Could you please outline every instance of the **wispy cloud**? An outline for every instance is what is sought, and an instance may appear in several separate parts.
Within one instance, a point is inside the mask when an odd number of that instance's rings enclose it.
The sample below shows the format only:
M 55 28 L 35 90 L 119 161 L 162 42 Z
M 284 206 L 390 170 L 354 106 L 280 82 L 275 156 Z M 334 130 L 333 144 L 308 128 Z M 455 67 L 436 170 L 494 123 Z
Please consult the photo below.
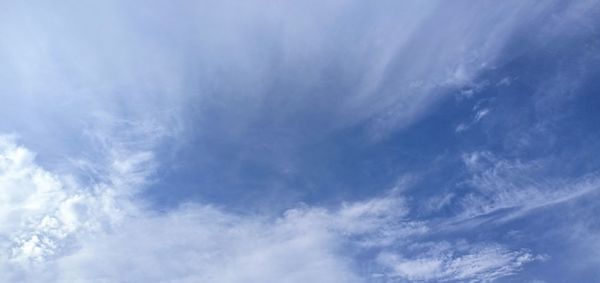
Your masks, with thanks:
M 296 119 L 290 113 L 302 113 L 324 118 L 314 126 L 338 128 L 364 123 L 371 125 L 373 137 L 383 137 L 396 129 L 406 127 L 425 115 L 437 100 L 443 99 L 441 90 L 466 85 L 481 71 L 493 65 L 503 47 L 526 19 L 544 11 L 544 4 L 482 3 L 475 8 L 469 3 L 422 2 L 384 3 L 367 7 L 359 1 L 325 1 L 318 13 L 310 3 L 298 4 L 255 1 L 241 9 L 234 9 L 229 4 L 205 1 L 164 6 L 158 3 L 103 1 L 92 4 L 4 4 L 0 29 L 6 42 L 0 49 L 0 56 L 5 59 L 0 73 L 3 79 L 2 91 L 5 101 L 0 109 L 6 116 L 0 124 L 3 131 L 17 131 L 33 140 L 51 130 L 75 137 L 82 124 L 92 119 L 89 113 L 102 112 L 132 120 L 171 119 L 197 122 L 216 118 L 206 113 L 221 111 L 219 126 L 235 129 L 247 129 L 265 117 L 287 121 Z M 330 78 L 341 89 L 322 98 L 314 91 L 323 87 L 323 78 Z M 278 94 L 286 91 L 277 88 L 284 82 L 295 90 L 293 94 Z M 18 109 L 31 109 L 29 119 L 21 121 Z M 53 140 L 55 149 L 72 147 L 60 140 Z M 189 108 L 191 102 L 200 108 Z M 35 144 L 41 150 L 44 144 Z
M 484 2 L 414 1 L 365 3 L 361 1 L 329 1 L 279 2 L 260 0 L 232 4 L 221 1 L 175 1 L 171 3 L 108 0 L 82 3 L 0 3 L 0 101 L 0 132 L 16 133 L 21 138 L 0 136 L 0 281 L 17 282 L 374 282 L 430 282 L 451 281 L 486 282 L 513 275 L 534 261 L 543 260 L 535 251 L 501 243 L 497 238 L 481 240 L 459 234 L 439 239 L 453 232 L 473 232 L 473 224 L 505 223 L 545 207 L 567 203 L 599 190 L 600 178 L 596 170 L 568 176 L 547 174 L 549 160 L 508 158 L 479 148 L 465 149 L 463 179 L 443 193 L 424 200 L 400 189 L 335 204 L 296 204 L 259 213 L 231 209 L 196 199 L 157 211 L 141 196 L 159 176 L 160 166 L 171 166 L 179 146 L 193 148 L 176 156 L 207 161 L 188 164 L 197 179 L 218 175 L 233 166 L 234 175 L 226 172 L 203 190 L 228 190 L 223 181 L 253 174 L 247 167 L 263 167 L 304 183 L 304 175 L 296 173 L 309 163 L 353 163 L 357 158 L 328 158 L 320 151 L 306 150 L 307 145 L 326 143 L 337 151 L 338 143 L 330 137 L 349 132 L 366 147 L 384 143 L 395 133 L 423 120 L 456 91 L 462 103 L 491 88 L 507 88 L 524 83 L 520 77 L 504 76 L 494 84 L 480 77 L 532 49 L 540 48 L 565 35 L 597 35 L 592 12 L 595 1 L 576 1 L 572 3 L 520 1 Z M 560 105 L 583 80 L 577 70 L 583 63 L 571 68 L 535 90 L 531 115 L 540 120 L 514 131 L 514 139 L 533 148 L 535 137 L 521 133 L 536 126 L 545 138 Z M 505 113 L 481 100 L 455 132 L 471 130 Z M 597 49 L 587 47 L 580 61 L 597 60 Z M 161 196 L 174 195 L 177 185 L 167 184 Z M 582 232 L 592 247 L 597 246 L 598 238 Z M 384 167 L 403 168 L 385 158 Z M 395 154 L 392 143 L 380 152 Z M 449 208 L 432 219 L 428 215 Z M 248 159 L 250 166 L 237 166 Z M 412 211 L 421 206 L 427 211 Z
M 503 211 L 505 212 L 495 216 L 505 220 L 525 214 L 535 209 L 568 201 L 592 192 L 597 191 L 600 187 L 600 179 L 597 173 L 589 173 L 576 178 L 554 177 L 548 177 L 542 173 L 545 168 L 546 161 L 542 160 L 524 162 L 516 160 L 512 161 L 499 158 L 488 152 L 476 152 L 464 155 L 464 161 L 467 167 L 474 175 L 465 183 L 476 190 L 464 198 L 462 202 L 464 209 L 461 219 L 489 215 L 495 212 Z
M 397 277 L 406 279 L 413 282 L 445 282 L 449 281 L 472 282 L 490 282 L 496 279 L 514 274 L 522 269 L 524 265 L 537 259 L 532 254 L 526 251 L 511 251 L 501 246 L 492 244 L 484 245 L 465 246 L 465 243 L 459 243 L 453 246 L 447 243 L 439 243 L 434 245 L 430 245 L 425 248 L 426 252 L 417 257 L 411 258 L 404 258 L 396 254 L 384 253 L 379 256 L 378 260 L 392 271 L 387 275 L 392 278 Z

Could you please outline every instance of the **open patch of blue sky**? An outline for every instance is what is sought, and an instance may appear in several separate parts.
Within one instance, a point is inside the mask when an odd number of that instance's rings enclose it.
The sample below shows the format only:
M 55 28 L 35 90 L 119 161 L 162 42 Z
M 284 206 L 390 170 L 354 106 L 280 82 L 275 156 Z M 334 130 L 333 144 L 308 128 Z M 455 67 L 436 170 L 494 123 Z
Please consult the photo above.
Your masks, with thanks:
M 599 282 L 600 257 L 600 161 L 595 154 L 600 151 L 600 1 L 319 1 L 285 2 L 256 0 L 239 3 L 227 1 L 108 1 L 3 1 L 0 8 L 0 282 L 428 282 Z

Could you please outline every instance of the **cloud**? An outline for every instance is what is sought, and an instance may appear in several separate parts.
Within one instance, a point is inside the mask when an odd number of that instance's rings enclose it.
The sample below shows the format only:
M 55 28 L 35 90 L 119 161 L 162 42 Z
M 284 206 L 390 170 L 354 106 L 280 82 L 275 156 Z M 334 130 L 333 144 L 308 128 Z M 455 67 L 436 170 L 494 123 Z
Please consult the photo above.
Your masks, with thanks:
M 87 281 L 134 282 L 142 281 L 161 282 L 280 282 L 361 282 L 360 277 L 353 272 L 351 263 L 340 255 L 341 242 L 336 242 L 336 238 L 323 227 L 321 215 L 293 215 L 279 219 L 275 223 L 249 217 L 240 218 L 206 206 L 194 206 L 179 209 L 166 215 L 146 217 L 125 222 L 116 232 L 86 240 L 81 250 L 60 260 L 61 272 L 59 281 L 69 282 L 79 280 Z
M 547 160 L 536 160 L 525 162 L 517 160 L 508 160 L 499 158 L 489 152 L 474 152 L 463 156 L 464 163 L 473 176 L 465 184 L 475 189 L 472 193 L 467 195 L 462 201 L 464 209 L 461 218 L 471 218 L 489 215 L 495 212 L 503 211 L 505 212 L 495 216 L 505 220 L 520 216 L 542 207 L 566 202 L 598 190 L 600 186 L 600 179 L 595 171 L 576 177 L 549 177 L 543 173 L 547 168 Z
M 491 110 L 489 108 L 477 109 L 479 107 L 475 107 L 474 112 L 476 113 L 475 114 L 471 122 L 467 123 L 462 123 L 457 126 L 455 130 L 458 133 L 468 130 L 468 129 L 481 121 L 485 116 L 489 114 Z
M 110 174 L 109 183 L 100 183 L 87 187 L 80 187 L 74 178 L 53 174 L 34 164 L 34 154 L 22 147 L 18 146 L 9 138 L 2 138 L 0 145 L 0 188 L 3 192 L 1 238 L 0 243 L 5 250 L 1 258 L 4 280 L 32 281 L 47 280 L 62 282 L 82 281 L 87 282 L 126 282 L 144 280 L 156 282 L 195 282 L 200 281 L 223 282 L 245 282 L 250 281 L 273 282 L 305 282 L 309 280 L 319 282 L 359 282 L 359 276 L 352 271 L 350 261 L 341 256 L 340 234 L 368 234 L 391 221 L 391 209 L 398 209 L 396 200 L 377 200 L 345 206 L 338 212 L 333 214 L 322 209 L 302 208 L 288 211 L 282 218 L 271 220 L 248 216 L 244 217 L 225 213 L 209 206 L 189 205 L 165 214 L 156 214 L 150 211 L 142 211 L 141 204 L 132 200 L 124 185 L 139 184 L 139 154 L 111 163 L 116 171 Z M 121 192 L 111 186 L 116 184 Z
M 379 261 L 390 269 L 390 276 L 403 278 L 413 282 L 445 282 L 449 281 L 472 282 L 491 282 L 498 278 L 511 275 L 519 271 L 525 264 L 535 260 L 534 256 L 526 251 L 511 251 L 501 246 L 495 245 L 479 245 L 466 248 L 460 247 L 450 250 L 449 245 L 437 244 L 430 247 L 427 253 L 417 258 L 403 258 L 395 254 L 386 253 L 379 255 Z
M 72 242 L 79 234 L 102 230 L 114 220 L 118 218 L 120 213 L 119 208 L 114 205 L 114 199 L 110 196 L 112 192 L 110 188 L 102 184 L 85 189 L 79 188 L 75 185 L 76 181 L 70 176 L 59 176 L 45 170 L 34 163 L 34 154 L 28 150 L 13 143 L 10 138 L 2 137 L 0 141 L 0 189 L 2 193 L 0 215 L 2 223 L 0 227 L 0 235 L 2 239 L 3 256 L 0 260 L 3 264 L 16 263 L 20 266 L 26 266 L 40 262 L 59 256 L 62 251 L 72 248 Z
M 136 282 L 143 281 L 164 282 L 304 282 L 308 280 L 318 282 L 359 282 L 359 277 L 353 273 L 350 263 L 340 258 L 335 246 L 340 246 L 328 232 L 320 227 L 319 219 L 314 219 L 310 216 L 279 219 L 276 224 L 249 217 L 241 218 L 223 213 L 210 207 L 197 206 L 184 208 L 161 216 L 152 216 L 125 222 L 115 233 L 89 239 L 83 245 L 83 249 L 60 260 L 61 271 L 59 281 L 70 282 L 74 280 Z
M 51 171 L 98 170 L 90 165 L 128 153 L 99 151 L 107 136 L 117 143 L 139 142 L 140 152 L 147 151 L 146 139 L 152 134 L 116 142 L 113 135 L 125 136 L 126 124 L 168 134 L 154 154 L 169 177 L 191 175 L 180 168 L 185 164 L 195 168 L 194 176 L 207 176 L 194 196 L 220 193 L 264 195 L 258 188 L 270 189 L 291 199 L 306 192 L 292 191 L 290 181 L 303 179 L 313 166 L 306 161 L 330 157 L 322 163 L 334 162 L 339 156 L 334 150 L 327 157 L 305 149 L 348 130 L 373 142 L 382 141 L 400 129 L 405 129 L 429 114 L 454 90 L 481 87 L 474 82 L 479 75 L 494 68 L 504 60 L 504 47 L 525 27 L 539 25 L 530 19 L 546 18 L 554 4 L 517 1 L 485 4 L 410 1 L 367 4 L 361 1 L 330 1 L 287 3 L 257 0 L 238 6 L 217 1 L 162 3 L 108 1 L 93 3 L 1 3 L 0 10 L 7 11 L 0 20 L 0 32 L 7 43 L 0 47 L 0 56 L 4 63 L 0 69 L 1 114 L 0 132 L 17 133 L 24 145 L 41 153 L 38 162 Z M 230 177 L 242 175 L 247 165 L 266 173 L 248 182 Z M 173 199 L 180 200 L 190 195 L 189 190 L 174 188 Z M 240 188 L 242 183 L 252 183 L 251 187 Z M 90 177 L 107 175 L 88 172 Z
M 227 214 L 208 206 L 190 205 L 160 216 L 147 210 L 140 214 L 140 207 L 110 185 L 116 185 L 128 195 L 125 186 L 134 183 L 117 179 L 137 179 L 139 154 L 128 158 L 122 157 L 113 163 L 116 172 L 110 174 L 111 183 L 101 183 L 88 187 L 79 187 L 74 178 L 49 173 L 34 163 L 34 154 L 22 147 L 18 146 L 9 138 L 2 138 L 0 144 L 0 189 L 2 193 L 0 243 L 4 250 L 1 260 L 3 280 L 31 281 L 48 280 L 59 282 L 128 282 L 144 280 L 156 282 L 195 282 L 200 281 L 223 282 L 246 282 L 250 281 L 271 282 L 359 282 L 359 277 L 352 272 L 349 262 L 338 255 L 341 244 L 330 229 L 334 229 L 348 233 L 368 233 L 380 225 L 377 219 L 391 208 L 386 202 L 374 201 L 356 206 L 348 206 L 335 216 L 318 209 L 304 209 L 289 211 L 286 216 L 275 221 Z
M 242 9 L 218 1 L 182 2 L 171 4 L 110 1 L 61 4 L 2 3 L 2 10 L 7 11 L 0 22 L 0 30 L 7 43 L 0 48 L 0 56 L 5 63 L 0 70 L 4 103 L 0 108 L 6 117 L 0 123 L 1 132 L 17 132 L 42 152 L 71 155 L 76 147 L 86 147 L 78 137 L 81 127 L 90 123 L 97 112 L 136 121 L 157 120 L 166 125 L 183 127 L 191 134 L 218 134 L 211 126 L 227 128 L 233 139 L 245 137 L 266 119 L 284 121 L 288 126 L 297 123 L 299 113 L 317 118 L 315 133 L 357 125 L 368 124 L 373 138 L 382 138 L 395 130 L 407 127 L 428 113 L 443 96 L 443 90 L 467 84 L 482 71 L 493 65 L 510 36 L 537 14 L 546 11 L 546 5 L 517 2 L 474 4 L 465 2 L 449 3 L 442 1 L 365 4 L 360 1 L 331 1 L 319 2 L 320 9 L 316 12 L 314 3 L 277 3 L 269 1 L 253 1 Z M 57 132 L 74 140 L 47 138 L 45 143 L 37 142 L 37 137 L 47 137 Z M 28 119 L 22 119 L 20 109 L 29 109 Z M 329 91 L 334 84 L 339 91 Z
M 21 145 L 17 145 L 18 136 L 0 136 L 0 190 L 3 196 L 0 200 L 0 219 L 3 223 L 0 227 L 0 245 L 3 251 L 0 257 L 0 265 L 6 279 L 12 281 L 27 273 L 40 274 L 33 271 L 46 266 L 56 260 L 80 247 L 80 239 L 89 235 L 109 231 L 126 216 L 136 215 L 141 208 L 141 204 L 134 205 L 130 200 L 138 195 L 140 189 L 147 185 L 156 165 L 153 150 L 158 141 L 165 135 L 153 126 L 126 123 L 121 121 L 101 124 L 108 127 L 88 133 L 99 155 L 93 155 L 69 159 L 56 172 L 49 171 L 37 163 L 36 154 Z M 123 132 L 119 132 L 123 127 L 128 128 Z
M 0 45 L 0 92 L 2 96 L 0 132 L 17 132 L 24 144 L 41 152 L 39 157 L 12 138 L 0 137 L 0 279 L 7 281 L 72 281 L 349 282 L 367 282 L 378 274 L 391 280 L 434 281 L 468 280 L 487 281 L 510 275 L 537 258 L 531 251 L 510 249 L 499 244 L 470 242 L 448 244 L 427 239 L 438 231 L 435 223 L 414 217 L 406 198 L 395 193 L 327 208 L 307 205 L 288 208 L 282 215 L 244 215 L 198 202 L 163 212 L 154 211 L 138 196 L 153 180 L 160 164 L 168 163 L 164 148 L 191 141 L 199 147 L 216 140 L 235 159 L 251 151 L 247 158 L 266 159 L 269 165 L 295 169 L 290 153 L 337 130 L 364 125 L 371 140 L 378 141 L 430 114 L 449 90 L 463 89 L 467 99 L 488 85 L 473 83 L 477 76 L 517 56 L 519 52 L 502 53 L 513 36 L 528 26 L 545 26 L 533 42 L 545 44 L 548 37 L 556 37 L 554 27 L 569 26 L 591 4 L 570 4 L 563 17 L 547 17 L 557 5 L 519 1 L 491 3 L 452 2 L 382 2 L 374 5 L 355 1 L 313 1 L 298 3 L 252 1 L 238 6 L 218 1 L 166 3 L 108 1 L 93 3 L 0 3 L 0 33 L 7 44 Z M 594 191 L 598 185 L 596 173 L 578 178 L 544 178 L 536 173 L 538 163 L 503 160 L 482 151 L 464 157 L 472 178 L 465 183 L 474 191 L 465 198 L 455 193 L 429 202 L 430 210 L 437 210 L 461 199 L 464 220 L 508 209 L 512 218 L 544 206 L 565 202 Z M 463 130 L 485 118 L 491 108 L 479 108 Z M 202 158 L 221 160 L 210 147 Z M 536 20 L 552 18 L 550 26 Z
M 412 219 L 398 188 L 387 194 L 362 201 L 344 203 L 335 209 L 304 205 L 290 209 L 280 216 L 236 214 L 210 205 L 190 203 L 166 212 L 151 211 L 135 197 L 136 186 L 143 187 L 151 172 L 143 169 L 152 166 L 146 159 L 147 154 L 131 154 L 107 163 L 113 170 L 99 182 L 82 185 L 77 177 L 52 173 L 36 164 L 34 153 L 15 143 L 15 138 L 3 137 L 0 141 L 0 189 L 3 193 L 0 233 L 2 280 L 29 282 L 47 281 L 58 282 L 134 282 L 141 281 L 164 282 L 252 282 L 368 282 L 378 274 L 391 278 L 401 277 L 412 280 L 452 279 L 456 280 L 478 278 L 483 281 L 511 274 L 534 258 L 530 253 L 508 250 L 495 244 L 468 244 L 464 242 L 454 247 L 421 239 L 429 232 L 429 223 Z M 444 258 L 432 258 L 435 248 Z M 403 259 L 409 258 L 424 266 L 417 268 L 410 267 L 417 263 Z M 431 269 L 437 273 L 426 276 L 422 274 Z M 374 268 L 364 269 L 368 261 Z M 428 245 L 434 248 L 414 248 Z

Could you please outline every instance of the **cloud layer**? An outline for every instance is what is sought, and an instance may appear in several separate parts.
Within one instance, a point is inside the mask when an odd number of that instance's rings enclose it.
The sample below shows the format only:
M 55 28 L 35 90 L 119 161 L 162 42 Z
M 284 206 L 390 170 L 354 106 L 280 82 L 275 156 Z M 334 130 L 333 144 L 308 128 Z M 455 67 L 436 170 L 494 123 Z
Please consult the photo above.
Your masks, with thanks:
M 335 0 L 294 3 L 260 0 L 238 3 L 218 1 L 174 1 L 169 3 L 111 0 L 62 3 L 0 2 L 0 126 L 0 140 L 0 282 L 484 282 L 557 278 L 578 282 L 597 277 L 598 254 L 586 252 L 598 246 L 596 199 L 600 185 L 600 163 L 589 153 L 598 152 L 596 80 L 600 58 L 598 19 L 600 7 L 595 1 L 482 1 L 382 1 L 375 3 Z M 560 278 L 551 268 L 533 275 L 542 263 L 568 275 Z M 577 264 L 560 257 L 563 253 L 583 260 Z
M 139 281 L 166 282 L 255 282 L 367 282 L 400 278 L 419 281 L 444 280 L 467 280 L 486 281 L 511 274 L 535 258 L 527 251 L 510 251 L 498 244 L 461 242 L 455 243 L 424 241 L 421 237 L 430 229 L 426 222 L 411 219 L 403 197 L 393 191 L 387 195 L 359 202 L 347 203 L 334 209 L 305 206 L 291 209 L 276 218 L 258 215 L 237 215 L 209 205 L 189 204 L 168 212 L 160 213 L 149 210 L 140 202 L 133 199 L 131 193 L 120 193 L 114 186 L 122 190 L 127 186 L 141 186 L 145 177 L 138 175 L 147 164 L 138 164 L 139 154 L 132 154 L 129 159 L 111 163 L 115 168 L 109 182 L 82 186 L 74 176 L 64 176 L 47 171 L 36 165 L 33 152 L 15 144 L 12 138 L 2 137 L 0 160 L 3 197 L 1 234 L 3 280 L 34 282 L 41 280 L 64 282 L 132 282 Z

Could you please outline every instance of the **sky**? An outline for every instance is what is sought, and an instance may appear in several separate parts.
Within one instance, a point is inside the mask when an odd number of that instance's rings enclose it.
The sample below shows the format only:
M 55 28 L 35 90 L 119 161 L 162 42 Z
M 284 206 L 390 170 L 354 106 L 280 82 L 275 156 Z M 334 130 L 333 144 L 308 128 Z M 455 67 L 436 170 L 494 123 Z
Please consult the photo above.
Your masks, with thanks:
M 268 283 L 521 282 L 525 283 L 600 282 L 600 87 L 600 2 L 595 0 L 549 1 L 409 1 L 308 0 L 304 1 L 170 1 L 114 0 L 0 1 L 0 282 L 153 282 Z

